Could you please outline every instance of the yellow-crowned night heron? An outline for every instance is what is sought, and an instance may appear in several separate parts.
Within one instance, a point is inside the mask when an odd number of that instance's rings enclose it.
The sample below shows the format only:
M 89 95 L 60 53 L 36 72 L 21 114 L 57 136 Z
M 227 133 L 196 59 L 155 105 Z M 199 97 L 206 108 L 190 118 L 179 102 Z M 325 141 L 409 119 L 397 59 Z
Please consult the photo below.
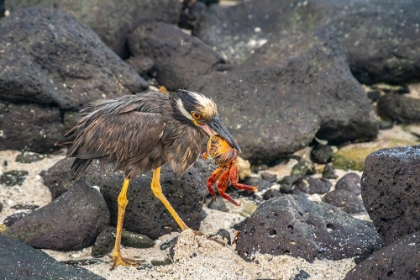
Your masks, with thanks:
M 180 90 L 170 95 L 151 91 L 143 94 L 125 96 L 96 103 L 84 111 L 90 112 L 85 116 L 65 135 L 65 139 L 55 144 L 68 147 L 67 157 L 75 157 L 71 170 L 76 177 L 87 168 L 93 159 L 99 159 L 102 165 L 113 164 L 116 170 L 124 170 L 125 178 L 118 199 L 118 214 L 116 238 L 113 254 L 113 268 L 119 265 L 137 265 L 137 261 L 121 257 L 120 246 L 123 222 L 125 210 L 128 201 L 126 196 L 130 180 L 134 177 L 149 170 L 153 170 L 153 176 L 151 186 L 153 193 L 165 206 L 182 230 L 188 228 L 162 193 L 160 182 L 160 170 L 163 163 L 168 162 L 177 177 L 181 175 L 199 158 L 203 138 L 217 134 L 224 138 L 235 149 L 240 150 L 236 142 L 218 117 L 216 104 L 209 98 L 199 93 L 184 90 Z

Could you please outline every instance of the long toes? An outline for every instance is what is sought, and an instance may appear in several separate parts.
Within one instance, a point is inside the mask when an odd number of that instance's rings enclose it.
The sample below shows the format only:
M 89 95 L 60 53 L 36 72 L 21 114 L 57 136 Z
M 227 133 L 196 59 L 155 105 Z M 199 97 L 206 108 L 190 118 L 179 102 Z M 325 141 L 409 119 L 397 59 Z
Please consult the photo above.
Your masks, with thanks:
M 138 266 L 139 264 L 144 262 L 144 260 L 135 260 L 127 258 L 121 257 L 113 257 L 113 264 L 111 268 L 111 270 L 112 270 L 119 266 L 119 265 L 124 266 Z

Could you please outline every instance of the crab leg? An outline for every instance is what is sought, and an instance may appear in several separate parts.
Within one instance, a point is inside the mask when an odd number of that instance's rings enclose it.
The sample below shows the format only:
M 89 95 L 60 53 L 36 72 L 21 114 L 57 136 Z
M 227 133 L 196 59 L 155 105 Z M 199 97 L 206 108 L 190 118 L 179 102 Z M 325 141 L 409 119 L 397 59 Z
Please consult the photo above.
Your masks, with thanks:
M 209 192 L 213 197 L 215 201 L 217 200 L 216 197 L 214 190 L 212 187 L 216 182 L 218 180 L 222 173 L 223 169 L 222 167 L 219 167 L 212 173 L 207 182 L 207 187 Z
M 233 164 L 230 169 L 229 174 L 230 180 L 232 184 L 236 189 L 245 190 L 257 190 L 257 187 L 255 186 L 251 186 L 239 183 L 238 184 L 239 178 L 238 173 L 238 169 L 236 165 L 237 164 Z
M 225 170 L 221 176 L 220 175 L 219 181 L 217 186 L 218 192 L 220 196 L 226 199 L 235 205 L 238 206 L 241 204 L 232 199 L 229 195 L 225 193 L 225 191 L 227 188 L 229 180 L 229 176 L 230 172 L 229 171 L 230 169 Z

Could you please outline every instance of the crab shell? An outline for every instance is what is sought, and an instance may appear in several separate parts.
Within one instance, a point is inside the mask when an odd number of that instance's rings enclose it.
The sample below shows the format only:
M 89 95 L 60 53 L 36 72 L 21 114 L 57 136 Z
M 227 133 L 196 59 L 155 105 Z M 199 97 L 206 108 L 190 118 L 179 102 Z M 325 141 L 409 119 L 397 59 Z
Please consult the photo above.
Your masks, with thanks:
M 211 136 L 207 144 L 207 150 L 209 154 L 219 166 L 222 166 L 227 165 L 236 159 L 238 155 L 238 151 L 232 147 L 230 145 L 228 142 L 218 135 Z

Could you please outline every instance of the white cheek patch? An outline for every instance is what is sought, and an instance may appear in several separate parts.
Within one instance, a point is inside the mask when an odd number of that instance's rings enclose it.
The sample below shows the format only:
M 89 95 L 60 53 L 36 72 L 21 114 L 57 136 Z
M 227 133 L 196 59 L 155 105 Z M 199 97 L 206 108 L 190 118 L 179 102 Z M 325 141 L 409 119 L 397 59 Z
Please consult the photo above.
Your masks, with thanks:
M 187 112 L 181 100 L 182 99 L 178 99 L 176 102 L 178 108 L 181 113 L 187 118 L 191 120 L 193 120 L 192 116 Z

